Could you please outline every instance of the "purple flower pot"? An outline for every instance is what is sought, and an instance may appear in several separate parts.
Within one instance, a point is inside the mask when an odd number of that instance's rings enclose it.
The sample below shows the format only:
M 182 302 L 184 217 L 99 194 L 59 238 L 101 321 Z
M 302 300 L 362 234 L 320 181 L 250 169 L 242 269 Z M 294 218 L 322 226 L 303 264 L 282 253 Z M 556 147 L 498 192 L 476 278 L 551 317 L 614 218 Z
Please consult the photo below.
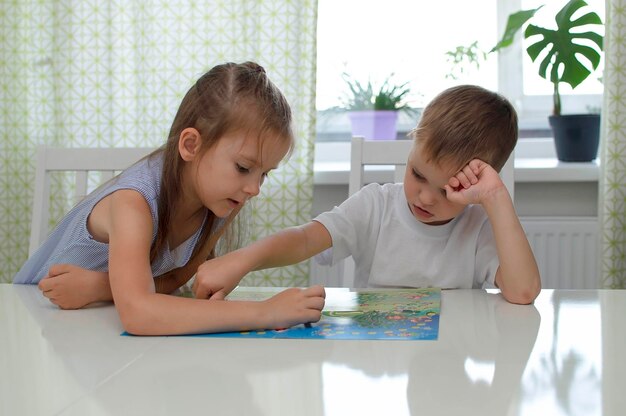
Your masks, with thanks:
M 366 139 L 375 140 L 395 140 L 397 136 L 397 111 L 375 111 L 357 111 L 348 113 L 351 124 L 352 136 L 362 136 Z

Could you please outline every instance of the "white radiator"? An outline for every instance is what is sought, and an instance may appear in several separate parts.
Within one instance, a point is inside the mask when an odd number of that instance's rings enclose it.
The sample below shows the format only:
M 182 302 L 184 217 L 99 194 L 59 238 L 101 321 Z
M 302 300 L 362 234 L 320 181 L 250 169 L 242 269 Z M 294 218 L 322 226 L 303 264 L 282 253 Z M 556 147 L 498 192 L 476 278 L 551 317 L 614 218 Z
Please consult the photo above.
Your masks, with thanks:
M 597 249 L 598 223 L 596 217 L 526 217 L 521 220 L 537 261 L 542 279 L 542 288 L 583 289 L 598 288 L 597 275 L 598 256 Z M 311 283 L 332 286 L 340 285 L 343 268 L 342 264 L 333 267 L 321 266 L 311 261 Z
M 521 221 L 539 266 L 543 288 L 582 289 L 591 289 L 598 288 L 598 222 L 596 217 L 524 217 Z

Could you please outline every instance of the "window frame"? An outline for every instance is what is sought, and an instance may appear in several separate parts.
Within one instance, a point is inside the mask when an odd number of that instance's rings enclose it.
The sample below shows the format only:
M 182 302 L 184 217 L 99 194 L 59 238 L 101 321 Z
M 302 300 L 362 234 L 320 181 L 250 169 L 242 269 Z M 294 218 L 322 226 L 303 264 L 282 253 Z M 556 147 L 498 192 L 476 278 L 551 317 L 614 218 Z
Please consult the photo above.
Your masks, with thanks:
M 498 52 L 497 60 L 498 72 L 498 91 L 511 101 L 518 113 L 520 132 L 520 137 L 551 137 L 548 118 L 552 111 L 552 94 L 542 95 L 524 95 L 523 62 L 526 53 L 521 40 L 522 34 L 518 33 L 518 39 L 510 46 Z M 346 116 L 337 116 L 327 124 L 332 127 L 328 129 L 322 128 L 324 118 L 323 111 L 317 111 L 316 143 L 339 141 L 350 141 L 350 131 Z M 602 104 L 602 94 L 563 94 L 561 98 L 564 114 L 586 113 L 589 106 L 601 108 Z M 498 39 L 505 30 L 507 20 L 509 15 L 522 9 L 522 0 L 502 0 L 496 2 Z M 401 121 L 398 127 L 400 138 L 414 126 Z

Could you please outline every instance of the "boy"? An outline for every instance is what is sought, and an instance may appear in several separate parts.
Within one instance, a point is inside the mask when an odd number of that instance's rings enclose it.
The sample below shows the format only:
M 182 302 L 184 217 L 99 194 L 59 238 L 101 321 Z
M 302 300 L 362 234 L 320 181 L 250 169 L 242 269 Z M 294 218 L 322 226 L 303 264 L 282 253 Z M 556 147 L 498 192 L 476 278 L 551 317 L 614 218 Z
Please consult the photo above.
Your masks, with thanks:
M 441 93 L 425 108 L 418 126 L 409 134 L 415 142 L 409 155 L 403 184 L 369 184 L 333 210 L 323 213 L 307 224 L 287 229 L 224 256 L 208 261 L 199 267 L 193 290 L 198 298 L 223 299 L 249 271 L 298 263 L 332 247 L 332 263 L 352 255 L 355 261 L 355 287 L 412 287 L 481 288 L 487 284 L 497 285 L 507 302 L 522 304 L 532 303 L 540 291 L 541 283 L 536 261 L 516 213 L 510 196 L 498 173 L 515 147 L 517 139 L 517 116 L 511 104 L 501 96 L 477 86 L 466 85 L 451 88 Z

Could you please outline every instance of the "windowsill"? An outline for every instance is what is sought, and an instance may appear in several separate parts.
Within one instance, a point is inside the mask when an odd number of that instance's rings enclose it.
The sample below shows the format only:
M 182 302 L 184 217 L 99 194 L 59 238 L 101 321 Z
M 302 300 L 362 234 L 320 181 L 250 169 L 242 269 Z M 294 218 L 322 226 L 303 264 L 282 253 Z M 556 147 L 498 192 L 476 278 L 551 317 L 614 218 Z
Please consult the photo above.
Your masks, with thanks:
M 519 141 L 515 151 L 514 175 L 516 183 L 533 182 L 598 182 L 600 161 L 597 159 L 591 162 L 561 162 L 556 158 L 552 138 L 540 138 L 538 139 L 523 139 Z M 347 185 L 350 167 L 350 142 L 323 142 L 316 144 L 314 170 L 314 185 Z M 392 167 L 383 166 L 366 167 L 365 176 L 365 182 L 387 182 L 392 181 L 393 177 Z

